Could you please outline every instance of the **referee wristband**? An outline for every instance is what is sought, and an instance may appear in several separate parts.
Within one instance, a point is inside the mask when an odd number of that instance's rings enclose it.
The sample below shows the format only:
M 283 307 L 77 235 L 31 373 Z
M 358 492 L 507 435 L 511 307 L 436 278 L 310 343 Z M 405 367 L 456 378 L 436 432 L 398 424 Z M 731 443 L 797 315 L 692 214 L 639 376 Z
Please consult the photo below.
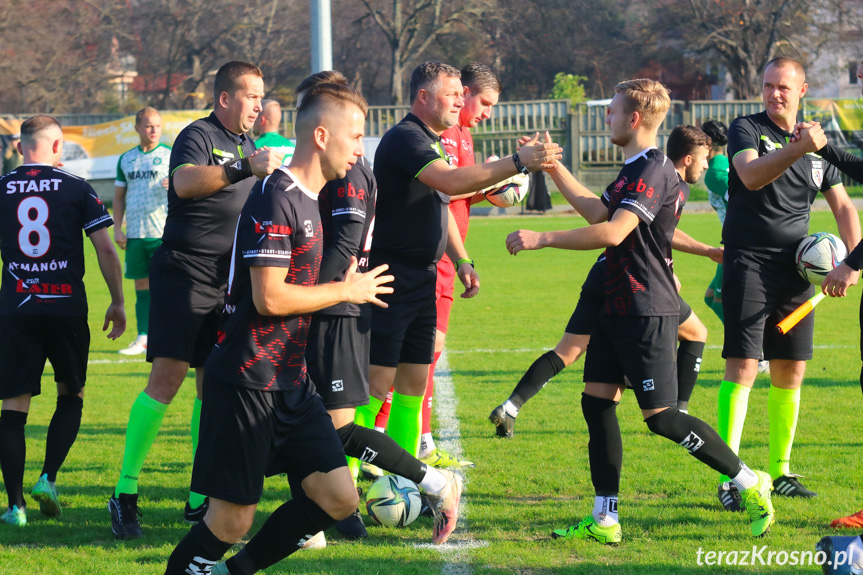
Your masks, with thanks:
M 238 160 L 225 163 L 224 168 L 227 178 L 231 184 L 236 183 L 252 176 L 253 175 L 252 171 L 250 158 L 246 157 Z
M 466 263 L 471 265 L 472 267 L 476 268 L 475 264 L 473 259 L 468 258 L 462 258 L 456 261 L 456 268 L 460 267 L 461 265 Z
M 512 157 L 513 161 L 518 172 L 519 173 L 526 175 L 529 173 L 529 169 L 522 164 L 520 160 L 518 152 L 515 152 Z

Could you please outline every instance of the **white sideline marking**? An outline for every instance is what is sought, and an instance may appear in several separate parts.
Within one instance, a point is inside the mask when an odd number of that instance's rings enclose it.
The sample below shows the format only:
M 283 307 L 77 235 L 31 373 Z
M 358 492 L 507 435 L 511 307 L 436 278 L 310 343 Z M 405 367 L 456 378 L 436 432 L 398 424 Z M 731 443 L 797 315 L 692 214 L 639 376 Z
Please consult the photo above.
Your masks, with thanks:
M 448 353 L 445 349 L 437 362 L 435 372 L 435 384 L 434 407 L 439 422 L 437 443 L 459 460 L 463 454 L 460 440 L 461 436 L 459 422 L 456 412 L 459 404 L 455 394 L 453 381 L 447 358 Z M 432 549 L 442 552 L 445 562 L 441 572 L 445 575 L 468 575 L 472 573 L 468 560 L 469 550 L 487 546 L 488 542 L 469 538 L 464 540 L 453 540 L 442 545 L 424 544 L 414 544 L 415 548 Z M 467 514 L 467 496 L 463 494 L 460 502 L 457 532 L 464 533 L 468 531 Z M 465 486 L 469 479 L 465 477 Z
M 534 353 L 547 351 L 552 348 L 513 348 L 509 349 L 491 348 L 480 348 L 478 349 L 454 350 L 448 353 L 455 354 L 480 353 Z M 859 346 L 845 345 L 837 345 L 827 344 L 825 345 L 814 345 L 814 349 L 857 349 Z M 716 350 L 722 350 L 722 345 L 707 345 L 705 349 Z
M 88 359 L 88 365 L 97 364 L 116 364 L 137 363 L 141 363 L 146 361 L 140 358 L 138 359 Z

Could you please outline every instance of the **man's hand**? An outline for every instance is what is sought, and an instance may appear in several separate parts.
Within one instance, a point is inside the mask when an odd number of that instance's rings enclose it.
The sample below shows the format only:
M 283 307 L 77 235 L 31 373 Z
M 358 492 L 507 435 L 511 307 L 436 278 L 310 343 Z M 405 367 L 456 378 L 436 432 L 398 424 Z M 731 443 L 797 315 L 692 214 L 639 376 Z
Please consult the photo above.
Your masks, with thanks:
M 126 316 L 124 308 L 122 304 L 112 304 L 107 309 L 102 329 L 103 332 L 107 330 L 110 324 L 112 324 L 112 328 L 107 337 L 110 339 L 115 340 L 121 336 L 125 331 L 126 327 Z
M 534 136 L 524 142 L 524 138 L 518 139 L 521 146 L 518 153 L 521 164 L 533 172 L 544 169 L 550 169 L 554 167 L 556 161 L 562 158 L 562 150 L 559 145 L 551 141 L 550 135 L 547 131 L 545 135 L 546 143 L 538 143 L 540 135 L 538 131 Z
M 377 298 L 378 295 L 393 293 L 393 288 L 382 285 L 394 281 L 394 275 L 380 275 L 389 268 L 385 263 L 365 273 L 357 273 L 357 257 L 352 256 L 344 281 L 348 290 L 348 302 L 358 304 L 370 303 L 385 308 L 389 305 Z
M 458 267 L 457 274 L 460 280 L 465 287 L 465 291 L 461 295 L 462 298 L 471 298 L 478 294 L 480 287 L 480 281 L 477 273 L 473 266 L 469 263 L 463 263 Z
M 854 270 L 844 263 L 841 263 L 831 270 L 827 275 L 821 285 L 822 292 L 826 295 L 832 297 L 845 297 L 847 294 L 847 289 L 851 286 L 857 284 L 859 277 L 859 271 Z
M 791 140 L 790 145 L 802 147 L 804 153 L 809 153 L 814 152 L 824 147 L 828 142 L 820 123 L 815 122 L 811 123 L 802 122 L 795 125 Z
M 120 248 L 125 250 L 127 245 L 127 237 L 125 233 L 121 230 L 119 226 L 115 226 L 114 233 L 114 241 Z
M 707 257 L 713 261 L 718 264 L 723 264 L 724 247 L 719 247 L 714 247 L 710 248 L 706 254 Z
M 162 187 L 166 190 L 170 189 L 169 188 L 169 178 L 164 178 L 160 183 Z
M 268 148 L 261 148 L 254 153 L 250 158 L 251 170 L 256 177 L 262 179 L 271 174 L 281 165 L 283 156 Z
M 518 252 L 525 250 L 536 250 L 542 248 L 542 233 L 525 230 L 519 230 L 508 234 L 506 241 L 507 249 L 511 255 L 517 255 Z
M 673 278 L 675 286 L 676 291 L 679 293 L 681 288 L 681 284 L 679 278 L 673 272 Z

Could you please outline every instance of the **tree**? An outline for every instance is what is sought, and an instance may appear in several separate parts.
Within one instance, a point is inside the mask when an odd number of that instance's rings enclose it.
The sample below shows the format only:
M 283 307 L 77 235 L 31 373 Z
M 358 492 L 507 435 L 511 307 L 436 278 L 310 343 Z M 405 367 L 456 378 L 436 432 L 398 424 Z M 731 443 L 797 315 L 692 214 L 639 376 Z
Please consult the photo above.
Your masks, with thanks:
M 360 0 L 367 12 L 383 34 L 389 47 L 392 60 L 390 74 L 391 95 L 393 104 L 402 104 L 404 100 L 404 78 L 408 67 L 417 62 L 430 46 L 443 35 L 453 33 L 472 18 L 478 18 L 483 14 L 486 0 L 463 0 L 458 5 L 452 0 L 391 0 L 391 10 L 382 9 L 383 0 Z

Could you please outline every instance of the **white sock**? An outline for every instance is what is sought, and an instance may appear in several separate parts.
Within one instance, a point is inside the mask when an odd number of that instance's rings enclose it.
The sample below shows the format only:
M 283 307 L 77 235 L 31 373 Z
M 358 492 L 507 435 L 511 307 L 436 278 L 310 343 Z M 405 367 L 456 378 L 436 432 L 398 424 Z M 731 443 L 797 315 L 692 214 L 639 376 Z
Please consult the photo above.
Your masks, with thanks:
M 596 496 L 592 515 L 594 519 L 600 526 L 607 527 L 615 525 L 619 522 L 618 513 L 618 496 Z
M 374 430 L 379 432 L 384 433 L 386 432 L 386 428 L 384 427 L 376 426 L 375 425 Z
M 437 469 L 427 465 L 426 473 L 419 485 L 421 487 L 428 493 L 434 494 L 441 491 L 447 484 L 447 477 Z
M 431 433 L 425 433 L 421 434 L 418 451 L 418 458 L 421 459 L 431 454 L 436 448 L 436 446 Z
M 519 410 L 519 408 L 514 405 L 511 400 L 508 399 L 503 405 L 505 412 L 512 417 L 517 417 Z
M 749 467 L 742 463 L 742 468 L 738 475 L 730 479 L 738 489 L 741 492 L 750 488 L 756 487 L 758 483 L 758 476 Z

